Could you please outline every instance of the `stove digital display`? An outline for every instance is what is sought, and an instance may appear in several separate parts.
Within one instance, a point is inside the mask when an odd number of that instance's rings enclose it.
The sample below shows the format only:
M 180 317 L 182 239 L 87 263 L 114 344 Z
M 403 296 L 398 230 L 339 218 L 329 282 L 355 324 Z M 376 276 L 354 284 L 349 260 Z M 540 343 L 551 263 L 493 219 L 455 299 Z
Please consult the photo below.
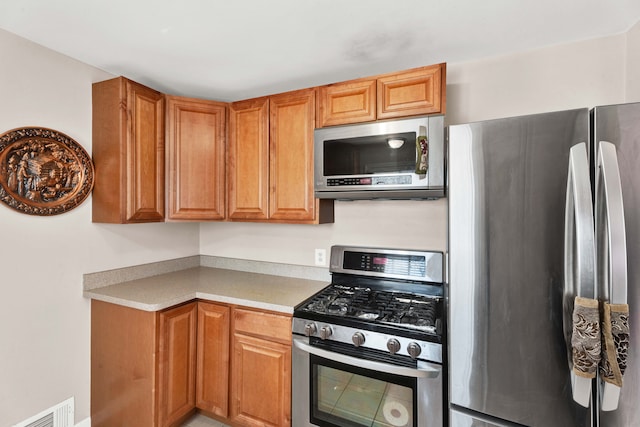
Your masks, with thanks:
M 352 252 L 348 251 L 344 253 L 344 261 L 343 268 L 353 270 L 408 276 L 417 277 L 423 277 L 426 270 L 426 261 L 425 256 L 380 254 L 364 252 Z

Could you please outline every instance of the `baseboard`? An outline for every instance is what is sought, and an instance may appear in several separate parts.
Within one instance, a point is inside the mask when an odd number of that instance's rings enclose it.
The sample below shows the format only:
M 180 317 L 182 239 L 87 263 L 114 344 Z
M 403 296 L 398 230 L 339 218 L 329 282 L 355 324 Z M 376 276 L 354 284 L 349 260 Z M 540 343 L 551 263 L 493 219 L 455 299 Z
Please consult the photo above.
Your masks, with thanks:
M 91 420 L 89 416 L 88 418 L 87 418 L 75 425 L 75 427 L 91 427 Z

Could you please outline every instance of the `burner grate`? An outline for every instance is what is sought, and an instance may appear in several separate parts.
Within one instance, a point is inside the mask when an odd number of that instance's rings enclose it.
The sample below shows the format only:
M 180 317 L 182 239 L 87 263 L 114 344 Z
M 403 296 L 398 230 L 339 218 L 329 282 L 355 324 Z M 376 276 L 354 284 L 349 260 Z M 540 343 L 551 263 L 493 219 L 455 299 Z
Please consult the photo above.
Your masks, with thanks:
M 404 292 L 400 292 L 385 290 L 372 290 L 371 288 L 339 285 L 332 285 L 319 293 L 299 309 L 300 311 L 325 315 L 345 317 L 363 321 L 390 325 L 432 333 L 436 333 L 436 326 L 437 320 L 441 315 L 441 297 Z

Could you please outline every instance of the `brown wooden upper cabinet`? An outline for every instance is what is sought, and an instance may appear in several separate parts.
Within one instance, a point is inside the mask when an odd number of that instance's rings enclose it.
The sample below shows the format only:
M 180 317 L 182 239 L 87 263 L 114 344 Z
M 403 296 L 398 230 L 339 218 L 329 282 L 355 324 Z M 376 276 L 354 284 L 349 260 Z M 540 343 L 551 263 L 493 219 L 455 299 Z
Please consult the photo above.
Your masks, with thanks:
M 164 98 L 161 93 L 122 77 L 92 84 L 93 132 L 92 155 L 95 166 L 95 181 L 92 198 L 92 222 L 116 223 L 164 222 L 164 176 L 165 159 L 164 146 Z
M 232 103 L 230 109 L 227 175 L 228 219 L 234 220 L 294 223 L 320 223 L 333 221 L 333 200 L 315 200 L 313 182 L 313 133 L 315 126 L 316 89 L 311 88 L 255 99 Z
M 357 123 L 371 121 L 378 119 L 385 119 L 434 114 L 446 114 L 446 64 L 443 63 L 414 69 L 328 85 L 319 88 L 318 116 L 318 127 Z
M 195 221 L 222 220 L 225 216 L 225 159 L 226 103 L 174 96 L 166 96 L 167 119 L 167 135 L 168 207 L 167 221 Z
M 315 199 L 313 180 L 313 131 L 320 127 L 419 115 L 444 114 L 446 103 L 446 63 L 290 92 L 229 104 L 213 101 L 165 95 L 123 77 L 93 84 L 93 158 L 95 165 L 95 181 L 92 201 L 94 222 L 121 223 L 172 221 L 200 221 L 221 220 L 319 224 L 334 221 L 333 200 Z M 165 162 L 167 169 L 167 213 L 165 217 Z
M 235 220 L 267 220 L 269 216 L 268 206 L 269 192 L 269 99 L 265 97 L 256 99 L 231 103 L 229 110 L 228 155 L 227 193 L 228 219 Z
M 341 83 L 337 83 L 325 86 L 319 87 L 319 127 L 322 127 L 345 124 L 372 121 L 376 119 L 376 79 L 365 79 Z

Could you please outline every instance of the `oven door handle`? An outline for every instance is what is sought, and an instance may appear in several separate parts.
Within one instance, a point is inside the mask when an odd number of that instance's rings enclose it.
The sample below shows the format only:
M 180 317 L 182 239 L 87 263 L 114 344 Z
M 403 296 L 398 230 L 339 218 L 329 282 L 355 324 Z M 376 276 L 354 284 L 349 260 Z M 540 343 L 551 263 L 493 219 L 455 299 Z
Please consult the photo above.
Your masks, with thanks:
M 439 376 L 441 372 L 441 367 L 437 366 L 422 366 L 417 369 L 393 365 L 385 363 L 367 360 L 337 353 L 312 346 L 301 339 L 294 338 L 293 343 L 295 347 L 305 352 L 312 354 L 334 361 L 350 365 L 386 373 L 408 377 L 421 378 L 435 378 Z

